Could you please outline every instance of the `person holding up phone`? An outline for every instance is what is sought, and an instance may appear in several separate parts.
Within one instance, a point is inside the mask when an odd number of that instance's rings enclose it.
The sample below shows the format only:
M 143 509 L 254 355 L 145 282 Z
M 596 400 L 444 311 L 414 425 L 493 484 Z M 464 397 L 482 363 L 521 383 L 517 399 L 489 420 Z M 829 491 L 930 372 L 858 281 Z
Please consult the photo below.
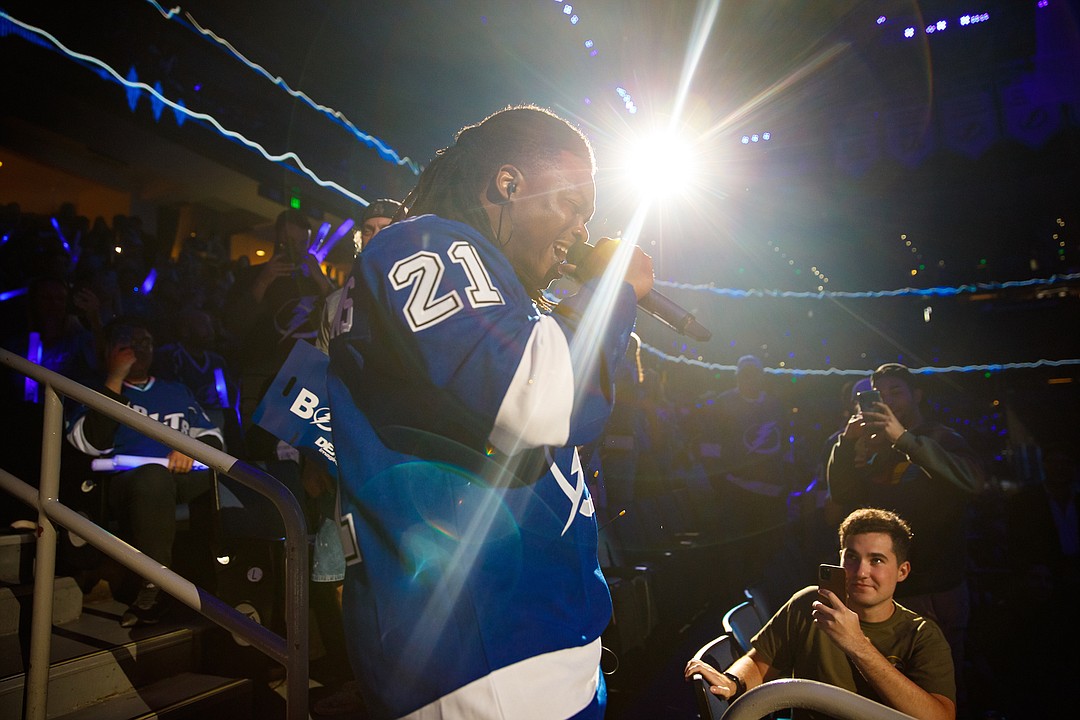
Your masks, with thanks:
M 841 597 L 835 590 L 811 586 L 794 594 L 752 640 L 752 649 L 723 672 L 700 660 L 691 660 L 684 669 L 687 680 L 699 673 L 709 682 L 711 692 L 731 700 L 766 681 L 786 676 L 829 683 L 889 706 L 921 720 L 949 720 L 956 717 L 954 672 L 949 647 L 938 625 L 895 602 L 893 598 L 897 585 L 908 578 L 912 569 L 908 556 L 913 538 L 908 524 L 893 512 L 868 508 L 854 511 L 842 523 L 839 530 L 841 566 L 822 566 L 844 580 Z M 822 717 L 809 711 L 796 709 L 794 719 Z
M 225 328 L 234 341 L 228 360 L 239 376 L 240 392 L 240 412 L 245 440 L 242 456 L 251 461 L 270 462 L 269 471 L 296 491 L 299 484 L 293 462 L 294 453 L 251 421 L 254 411 L 297 340 L 316 341 L 322 301 L 334 288 L 309 250 L 312 235 L 309 221 L 304 212 L 290 208 L 279 213 L 274 225 L 275 248 L 269 261 L 239 271 L 226 299 Z
M 845 602 L 847 601 L 847 588 L 846 573 L 843 566 L 824 564 L 820 564 L 818 571 L 818 580 L 819 590 L 828 590 Z
M 872 388 L 880 394 L 880 402 L 864 393 L 858 397 L 861 411 L 852 417 L 833 445 L 826 472 L 830 495 L 847 512 L 858 507 L 882 507 L 894 510 L 908 521 L 919 540 L 911 559 L 920 573 L 898 591 L 898 597 L 906 606 L 935 620 L 941 627 L 952 649 L 955 667 L 962 667 L 964 638 L 970 612 L 965 576 L 966 558 L 966 509 L 971 496 L 982 488 L 984 469 L 968 443 L 954 430 L 923 415 L 924 390 L 917 376 L 904 365 L 892 363 L 879 366 L 871 376 Z

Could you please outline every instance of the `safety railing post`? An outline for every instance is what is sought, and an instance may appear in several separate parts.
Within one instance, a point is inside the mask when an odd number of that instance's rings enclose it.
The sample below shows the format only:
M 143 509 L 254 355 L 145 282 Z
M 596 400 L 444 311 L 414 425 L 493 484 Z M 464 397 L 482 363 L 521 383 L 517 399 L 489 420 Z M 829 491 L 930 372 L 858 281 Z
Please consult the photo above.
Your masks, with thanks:
M 50 648 L 51 644 L 57 531 L 46 510 L 48 503 L 58 498 L 63 415 L 62 401 L 51 384 L 44 384 L 44 412 L 39 500 L 38 531 L 34 571 L 34 592 L 26 691 L 25 720 L 45 720 L 47 706 L 47 689 L 50 667 Z
M 122 565 L 159 585 L 167 593 L 250 643 L 286 668 L 286 717 L 290 720 L 307 719 L 309 657 L 308 606 L 308 543 L 306 521 L 298 500 L 277 479 L 219 450 L 191 438 L 63 376 L 0 348 L 0 364 L 37 380 L 45 389 L 45 416 L 42 447 L 42 471 L 38 491 L 0 468 L 0 487 L 39 511 L 39 536 L 26 700 L 23 717 L 42 720 L 46 717 L 57 526 L 75 528 L 84 539 Z M 62 404 L 58 393 L 84 404 L 110 418 L 187 455 L 265 496 L 272 502 L 284 521 L 286 533 L 286 638 L 273 633 L 121 541 L 61 503 L 58 494 L 63 425 Z

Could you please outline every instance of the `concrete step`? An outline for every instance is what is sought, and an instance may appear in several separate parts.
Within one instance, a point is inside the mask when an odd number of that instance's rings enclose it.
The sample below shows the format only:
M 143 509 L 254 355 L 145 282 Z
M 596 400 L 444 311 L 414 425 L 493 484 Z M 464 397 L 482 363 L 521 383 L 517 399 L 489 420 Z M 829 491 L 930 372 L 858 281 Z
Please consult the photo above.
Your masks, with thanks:
M 253 714 L 252 680 L 245 678 L 226 678 L 189 672 L 183 672 L 135 690 L 131 690 L 103 700 L 91 706 L 81 708 L 67 714 L 58 716 L 52 714 L 50 705 L 49 719 L 58 720 L 140 720 L 154 718 L 173 720 L 207 720 L 211 718 L 227 718 L 231 720 L 249 720 Z
M 193 621 L 190 611 L 179 613 L 175 620 L 166 619 L 155 625 L 127 629 L 119 627 L 119 620 L 126 606 L 110 599 L 95 603 L 88 603 L 79 620 L 55 626 L 53 630 L 48 691 L 48 717 L 53 718 L 69 714 L 107 699 L 141 691 L 177 674 L 196 670 L 200 661 L 202 636 L 209 626 L 204 620 Z M 22 715 L 24 695 L 27 639 L 16 636 L 0 637 L 0 718 L 16 718 Z
M 32 582 L 15 585 L 0 584 L 0 636 L 12 635 L 18 633 L 21 627 L 28 627 L 32 609 L 32 600 L 34 588 Z M 70 577 L 56 577 L 54 581 L 52 619 L 53 625 L 61 625 L 77 620 L 81 615 L 83 603 L 83 593 L 74 579 Z
M 35 548 L 35 533 L 30 530 L 3 529 L 0 533 L 0 583 L 12 585 L 24 584 L 33 582 L 33 568 Z

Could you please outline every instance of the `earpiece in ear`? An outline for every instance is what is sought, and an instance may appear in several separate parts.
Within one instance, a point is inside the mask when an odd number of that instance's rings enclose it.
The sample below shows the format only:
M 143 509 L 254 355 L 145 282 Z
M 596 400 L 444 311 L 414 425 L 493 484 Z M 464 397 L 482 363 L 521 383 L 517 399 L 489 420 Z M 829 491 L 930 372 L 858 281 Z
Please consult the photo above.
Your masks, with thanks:
M 512 194 L 516 192 L 517 187 L 516 182 L 510 181 L 507 186 L 507 198 L 509 199 Z

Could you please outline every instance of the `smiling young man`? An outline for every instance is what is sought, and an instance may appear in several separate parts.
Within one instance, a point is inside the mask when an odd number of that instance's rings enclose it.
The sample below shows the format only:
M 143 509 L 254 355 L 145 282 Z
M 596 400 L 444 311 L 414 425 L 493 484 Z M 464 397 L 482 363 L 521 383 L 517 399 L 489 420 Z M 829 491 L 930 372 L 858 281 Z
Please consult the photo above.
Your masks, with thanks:
M 769 680 L 786 677 L 816 680 L 852 691 L 922 720 L 949 720 L 956 717 L 954 672 L 949 647 L 937 625 L 896 603 L 893 598 L 897 585 L 908 577 L 912 567 L 907 559 L 912 537 L 907 523 L 892 512 L 875 509 L 859 509 L 849 515 L 840 526 L 841 561 L 846 575 L 846 598 L 840 598 L 828 590 L 809 586 L 794 595 L 752 640 L 753 648 L 722 673 L 702 661 L 690 661 L 685 670 L 687 679 L 699 672 L 709 681 L 713 693 L 730 699 Z M 797 709 L 795 718 L 821 718 L 819 714 Z
M 597 438 L 610 414 L 616 365 L 623 359 L 636 313 L 636 301 L 652 287 L 650 259 L 636 248 L 614 296 L 603 297 L 593 279 L 549 313 L 541 291 L 561 272 L 569 246 L 586 240 L 595 197 L 592 150 L 582 133 L 550 111 L 515 106 L 466 128 L 429 164 L 405 202 L 405 217 L 381 231 L 360 255 L 345 287 L 349 312 L 342 314 L 330 345 L 329 391 L 343 522 L 360 554 L 347 565 L 342 611 L 350 657 L 372 718 L 599 718 L 607 697 L 599 668 L 600 636 L 610 620 L 611 600 L 597 561 L 597 525 L 576 447 Z M 602 313 L 607 320 L 590 335 L 577 332 L 585 311 Z M 602 268 L 603 252 L 596 252 L 583 270 L 591 278 Z

